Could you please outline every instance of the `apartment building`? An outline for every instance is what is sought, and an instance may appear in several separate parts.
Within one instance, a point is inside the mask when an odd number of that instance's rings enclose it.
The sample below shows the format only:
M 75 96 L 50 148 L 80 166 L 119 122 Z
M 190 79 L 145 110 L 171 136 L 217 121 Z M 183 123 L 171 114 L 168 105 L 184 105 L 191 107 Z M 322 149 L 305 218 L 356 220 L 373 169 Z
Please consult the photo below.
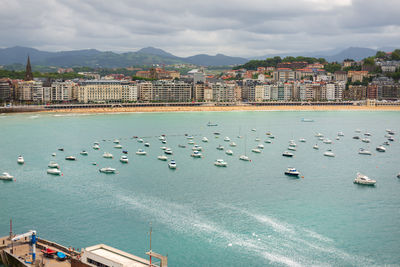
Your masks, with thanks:
M 121 81 L 113 80 L 88 80 L 81 82 L 78 86 L 78 101 L 83 103 L 105 101 L 120 101 L 122 98 L 122 88 Z

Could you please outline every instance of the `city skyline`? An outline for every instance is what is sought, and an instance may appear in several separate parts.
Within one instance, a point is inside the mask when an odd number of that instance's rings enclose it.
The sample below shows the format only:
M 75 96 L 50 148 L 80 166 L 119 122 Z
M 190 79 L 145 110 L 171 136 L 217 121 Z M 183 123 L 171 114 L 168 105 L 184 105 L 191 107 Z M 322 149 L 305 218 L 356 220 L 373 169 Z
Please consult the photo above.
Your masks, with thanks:
M 105 51 L 127 52 L 150 46 L 157 47 L 180 56 L 186 56 L 203 53 L 213 55 L 220 53 L 232 56 L 250 57 L 281 53 L 311 51 L 321 51 L 352 46 L 375 48 L 387 46 L 395 46 L 400 43 L 400 21 L 396 18 L 400 8 L 400 3 L 388 0 L 379 2 L 373 1 L 346 0 L 328 1 L 324 0 L 280 1 L 250 1 L 245 2 L 233 1 L 194 1 L 187 3 L 183 1 L 151 1 L 136 3 L 121 0 L 116 2 L 99 1 L 94 4 L 90 4 L 84 1 L 41 1 L 33 3 L 23 0 L 14 1 L 2 0 L 4 8 L 0 11 L 0 21 L 4 27 L 0 29 L 1 34 L 8 37 L 0 41 L 0 47 L 27 46 L 49 51 L 72 50 L 93 48 Z

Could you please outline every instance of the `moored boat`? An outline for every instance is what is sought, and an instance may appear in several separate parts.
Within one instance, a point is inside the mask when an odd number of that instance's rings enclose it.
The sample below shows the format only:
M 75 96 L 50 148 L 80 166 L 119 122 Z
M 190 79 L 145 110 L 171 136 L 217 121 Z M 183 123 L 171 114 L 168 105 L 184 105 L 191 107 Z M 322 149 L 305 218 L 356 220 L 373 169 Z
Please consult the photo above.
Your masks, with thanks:
M 64 158 L 66 159 L 64 160 L 75 161 L 76 159 L 76 157 L 72 156 L 68 156 Z
M 367 150 L 363 148 L 360 148 L 358 153 L 362 155 L 372 155 L 371 151 Z
M 139 155 L 145 155 L 148 153 L 142 149 L 138 149 L 138 151 L 136 151 L 136 154 Z
M 116 173 L 116 169 L 114 168 L 108 167 L 103 168 L 99 169 L 99 172 L 108 174 L 112 174 Z
M 171 160 L 168 164 L 168 167 L 171 169 L 176 169 L 177 168 L 177 164 L 176 164 L 175 160 Z
M 329 149 L 325 152 L 324 153 L 323 155 L 329 157 L 335 157 L 335 154 L 331 151 L 333 150 Z
M 215 166 L 222 167 L 227 167 L 228 164 L 222 159 L 217 159 L 214 163 Z
M 282 156 L 287 157 L 292 157 L 295 155 L 293 153 L 286 151 L 285 150 L 282 154 Z
M 221 145 L 220 145 L 216 148 L 219 150 L 224 150 L 224 147 Z
M 161 155 L 156 158 L 159 160 L 165 161 L 168 160 L 168 157 L 164 155 Z
M 376 146 L 376 150 L 379 152 L 385 152 L 386 150 L 386 148 L 382 146 L 378 146 L 377 148 Z
M 241 160 L 246 161 L 250 161 L 249 157 L 245 155 L 242 155 L 238 158 Z
M 103 158 L 113 158 L 113 155 L 111 153 L 105 152 L 103 154 Z
M 48 167 L 51 168 L 59 168 L 59 164 L 55 162 L 51 161 L 50 163 L 49 161 Z
M 252 152 L 257 153 L 261 153 L 261 150 L 257 148 L 253 148 L 252 151 Z
M 17 163 L 20 164 L 24 164 L 25 162 L 24 163 L 24 158 L 20 155 L 17 159 Z
M 7 172 L 3 172 L 0 176 L 0 180 L 8 181 L 12 181 L 14 177 L 14 176 L 11 175 Z
M 294 168 L 287 168 L 287 170 L 283 173 L 286 175 L 298 177 L 300 173 Z
M 202 156 L 202 155 L 198 150 L 194 150 L 192 154 L 191 153 L 191 157 L 197 158 L 201 158 Z
M 229 149 L 224 152 L 228 155 L 233 155 L 233 151 Z
M 120 158 L 120 162 L 124 163 L 128 163 L 129 161 L 128 157 L 124 155 L 123 154 Z
M 364 185 L 374 185 L 376 184 L 376 180 L 371 179 L 367 176 L 360 173 L 357 173 L 357 177 L 355 178 L 354 183 Z
M 85 156 L 88 155 L 88 152 L 84 150 L 80 152 L 80 154 Z
M 59 169 L 53 168 L 49 168 L 51 169 L 47 169 L 47 173 L 49 174 L 56 175 L 61 175 L 61 171 Z

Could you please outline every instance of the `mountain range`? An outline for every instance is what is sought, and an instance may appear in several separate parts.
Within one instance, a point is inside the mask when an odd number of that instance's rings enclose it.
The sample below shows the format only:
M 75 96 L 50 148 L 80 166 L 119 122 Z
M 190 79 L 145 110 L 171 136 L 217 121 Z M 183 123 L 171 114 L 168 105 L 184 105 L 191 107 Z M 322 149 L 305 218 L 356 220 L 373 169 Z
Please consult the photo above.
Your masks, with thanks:
M 218 54 L 214 56 L 210 55 L 202 54 L 186 57 L 179 57 L 158 48 L 150 47 L 143 48 L 135 52 L 116 53 L 109 51 L 101 51 L 93 49 L 53 52 L 41 51 L 37 49 L 26 47 L 17 46 L 8 48 L 0 48 L 0 65 L 25 64 L 29 54 L 32 65 L 68 67 L 84 66 L 98 68 L 113 68 L 135 66 L 158 64 L 173 64 L 188 63 L 203 66 L 213 66 L 236 65 L 243 64 L 250 60 L 242 57 L 234 57 Z M 284 54 L 267 55 L 260 57 L 251 58 L 253 59 L 264 59 L 268 57 L 279 56 L 299 56 L 322 57 L 331 62 L 336 61 L 340 62 L 348 58 L 358 60 L 375 55 L 378 50 L 391 51 L 395 49 L 391 47 L 382 48 L 377 50 L 367 48 L 355 47 L 351 47 L 343 50 L 338 49 L 319 52 L 290 53 Z

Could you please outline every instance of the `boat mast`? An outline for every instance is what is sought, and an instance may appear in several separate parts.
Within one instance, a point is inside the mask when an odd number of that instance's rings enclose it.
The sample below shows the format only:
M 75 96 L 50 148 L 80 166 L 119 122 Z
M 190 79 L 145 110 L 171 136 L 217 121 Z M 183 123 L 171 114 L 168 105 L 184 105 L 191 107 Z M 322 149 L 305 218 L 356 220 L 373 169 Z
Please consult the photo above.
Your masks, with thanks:
M 151 267 L 152 265 L 152 255 L 151 257 L 152 249 L 151 245 L 152 243 L 152 226 L 150 222 L 150 233 L 149 231 L 150 239 L 150 251 L 149 260 L 150 264 L 149 266 Z

